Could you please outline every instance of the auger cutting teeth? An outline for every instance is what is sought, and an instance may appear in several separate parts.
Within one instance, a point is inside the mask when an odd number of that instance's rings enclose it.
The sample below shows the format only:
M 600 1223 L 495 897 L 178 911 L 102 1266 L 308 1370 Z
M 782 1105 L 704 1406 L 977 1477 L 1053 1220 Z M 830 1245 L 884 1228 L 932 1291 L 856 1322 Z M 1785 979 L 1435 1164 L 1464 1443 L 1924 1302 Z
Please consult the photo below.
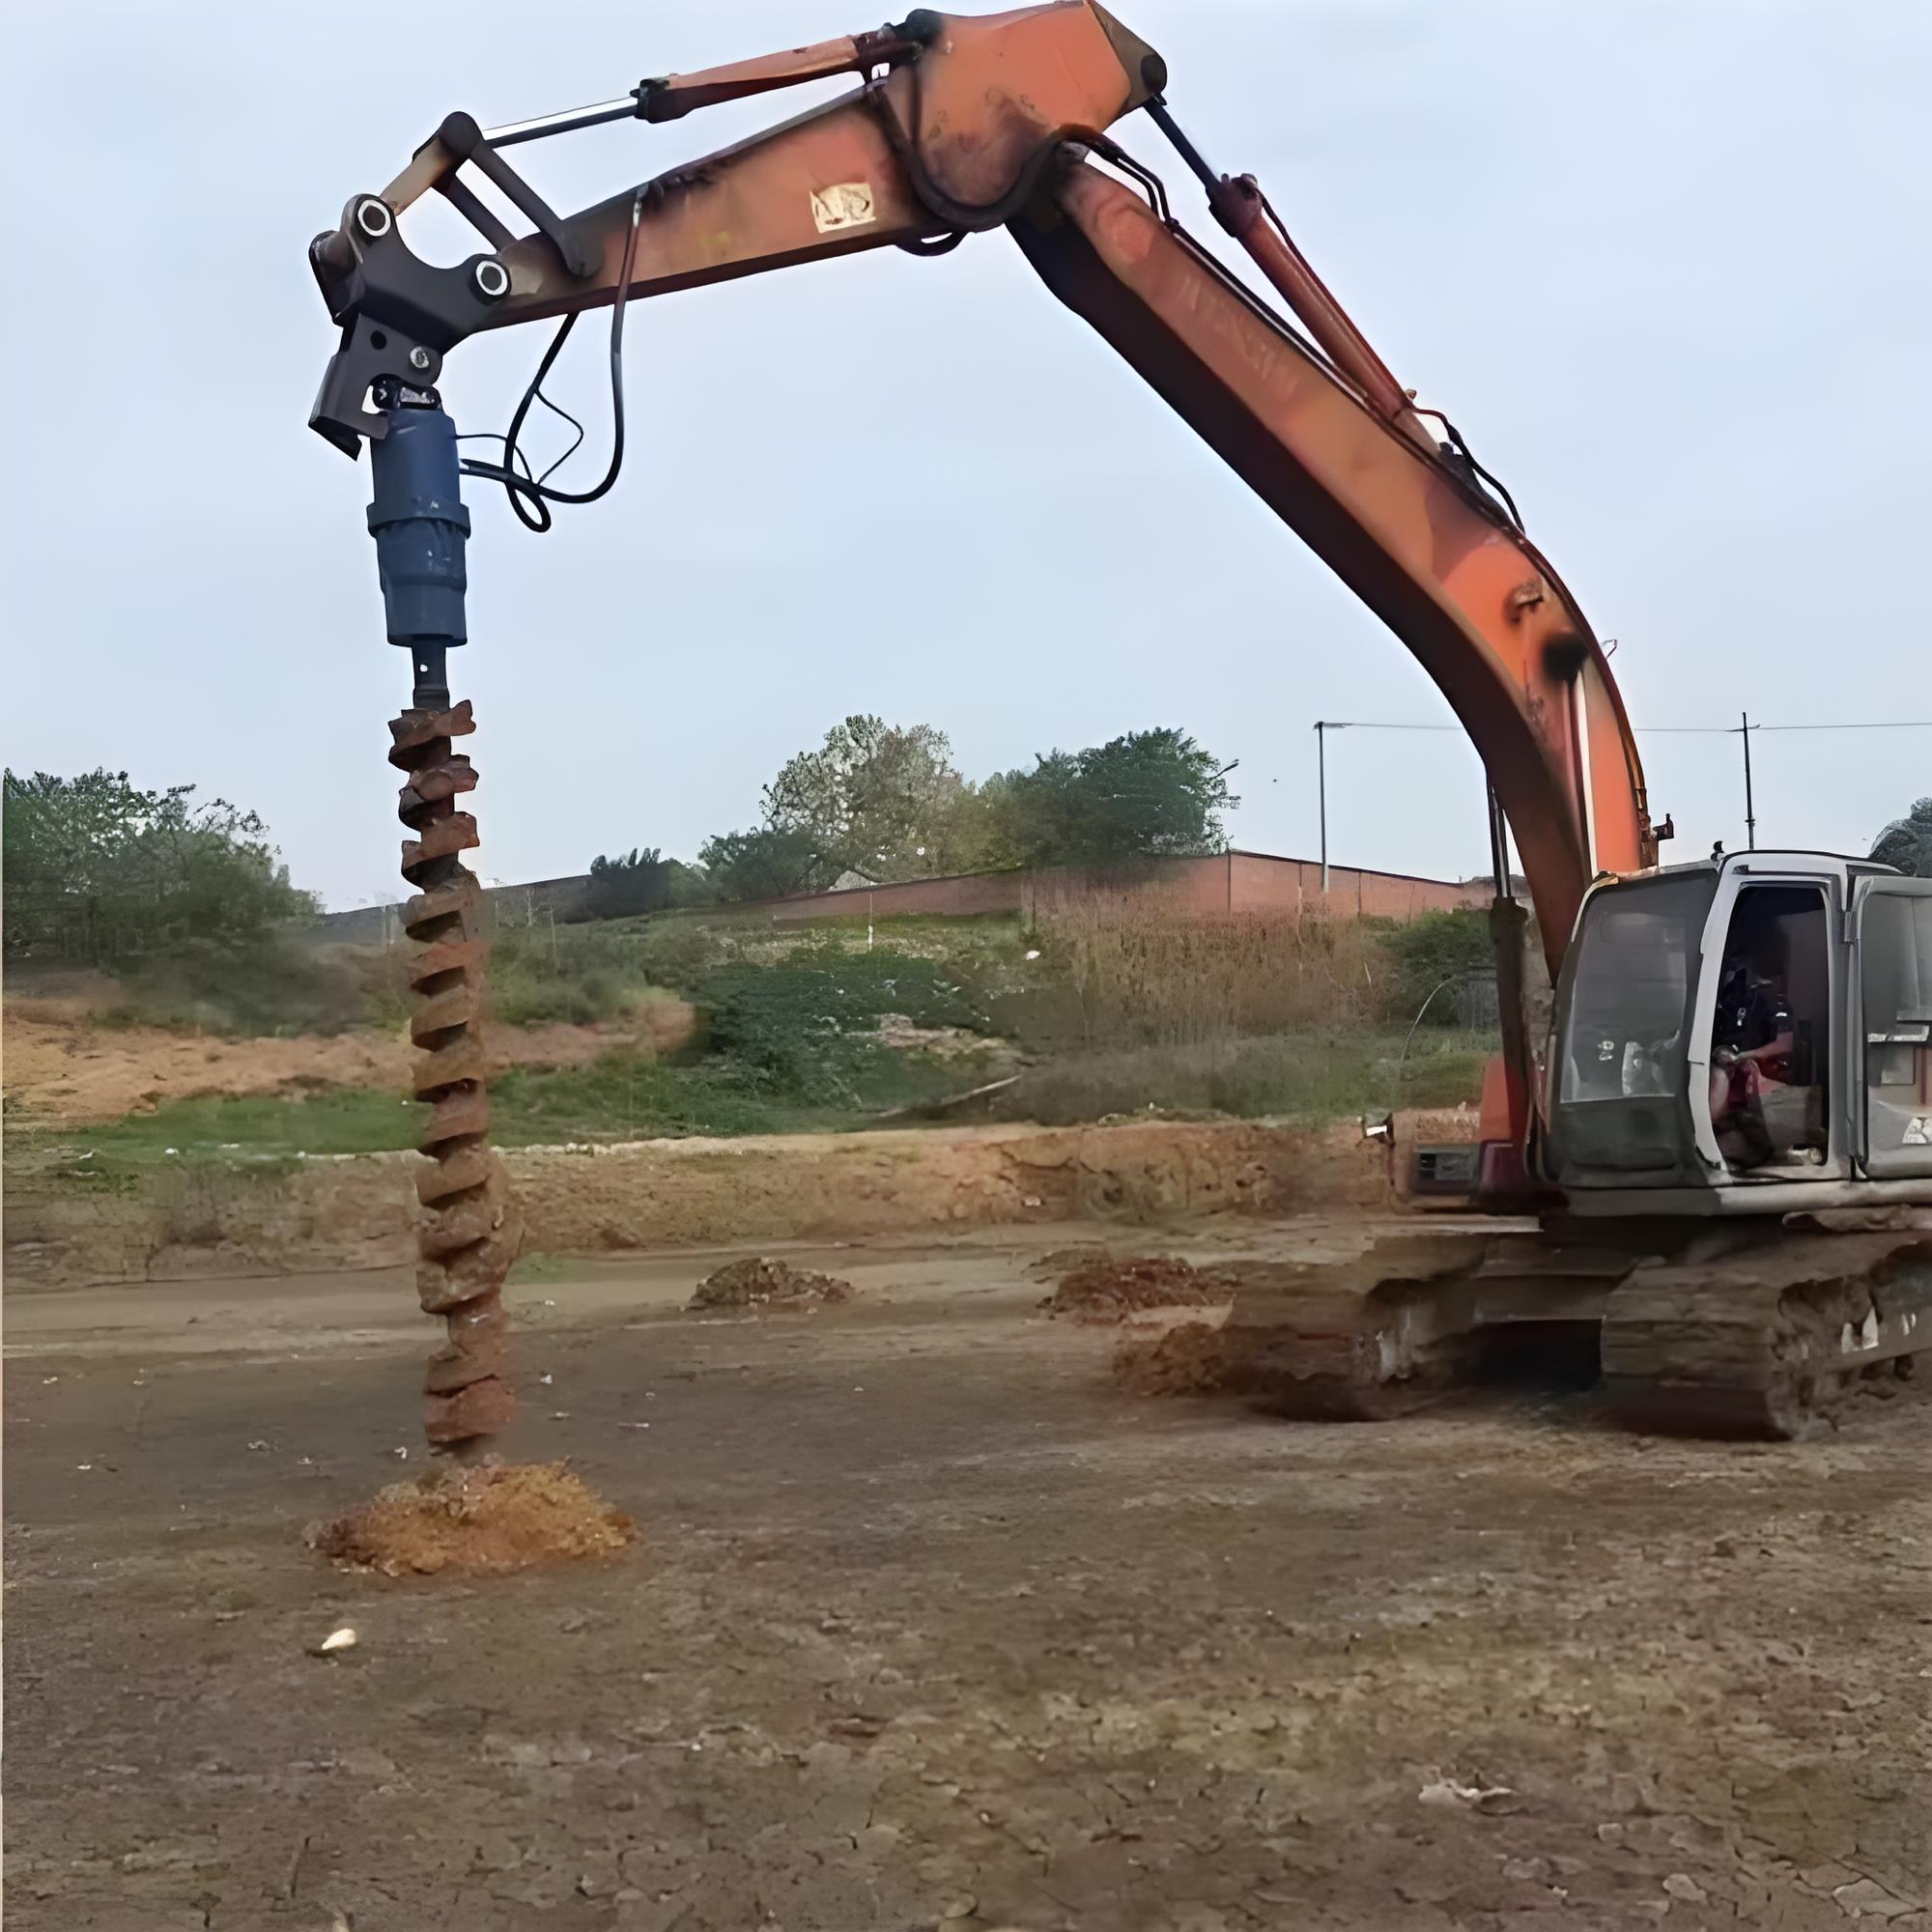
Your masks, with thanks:
M 475 729 L 470 704 L 465 701 L 446 710 L 410 709 L 391 722 L 390 762 L 410 775 L 399 795 L 398 815 L 413 836 L 403 843 L 402 873 L 417 893 L 405 906 L 404 923 L 411 944 L 412 1039 L 421 1053 L 412 1081 L 414 1095 L 431 1106 L 419 1150 L 427 1158 L 418 1173 L 418 1292 L 424 1310 L 444 1316 L 447 1345 L 431 1358 L 425 1384 L 425 1430 L 432 1446 L 459 1448 L 502 1430 L 516 1406 L 507 1378 L 509 1336 L 499 1291 L 519 1245 L 512 1206 L 501 1166 L 488 1145 L 487 1064 L 480 1033 L 487 941 L 481 929 L 481 888 L 459 855 L 479 843 L 474 818 L 454 802 L 476 785 L 475 770 L 451 741 Z

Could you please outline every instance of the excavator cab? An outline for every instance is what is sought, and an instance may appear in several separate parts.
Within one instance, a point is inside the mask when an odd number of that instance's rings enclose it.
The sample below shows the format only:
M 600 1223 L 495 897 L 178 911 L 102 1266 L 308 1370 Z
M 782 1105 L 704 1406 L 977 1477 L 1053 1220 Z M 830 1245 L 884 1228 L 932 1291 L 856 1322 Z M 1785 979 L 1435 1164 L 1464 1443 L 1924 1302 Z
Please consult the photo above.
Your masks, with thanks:
M 1577 1211 L 1748 1212 L 1932 1195 L 1932 886 L 1864 862 L 1803 853 L 1748 853 L 1598 886 L 1586 898 L 1560 981 L 1550 1061 L 1546 1172 Z

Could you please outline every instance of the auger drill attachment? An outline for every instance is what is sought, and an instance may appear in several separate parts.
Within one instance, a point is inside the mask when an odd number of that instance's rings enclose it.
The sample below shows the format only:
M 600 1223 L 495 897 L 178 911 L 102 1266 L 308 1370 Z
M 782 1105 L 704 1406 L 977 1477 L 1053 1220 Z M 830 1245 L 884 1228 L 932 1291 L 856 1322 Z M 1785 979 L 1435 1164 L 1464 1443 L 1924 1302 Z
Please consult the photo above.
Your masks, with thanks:
M 464 551 L 469 521 L 460 501 L 456 432 L 432 390 L 379 384 L 375 399 L 387 414 L 387 434 L 370 444 L 375 496 L 368 519 L 377 546 L 389 640 L 412 650 L 413 679 L 412 706 L 392 722 L 390 762 L 409 775 L 399 796 L 398 814 L 412 836 L 403 842 L 402 873 L 415 891 L 403 915 L 411 946 L 412 1039 L 422 1052 L 413 1080 L 414 1095 L 432 1108 L 419 1147 L 426 1159 L 417 1175 L 420 1303 L 446 1321 L 447 1345 L 431 1358 L 425 1385 L 425 1430 L 432 1447 L 459 1451 L 502 1430 L 515 1410 L 507 1374 L 508 1333 L 499 1293 L 518 1244 L 506 1180 L 488 1141 L 487 1069 L 480 1032 L 486 950 L 479 883 L 459 856 L 478 843 L 475 819 L 456 804 L 477 781 L 470 760 L 451 744 L 475 729 L 469 702 L 451 705 L 445 653 L 466 640 Z

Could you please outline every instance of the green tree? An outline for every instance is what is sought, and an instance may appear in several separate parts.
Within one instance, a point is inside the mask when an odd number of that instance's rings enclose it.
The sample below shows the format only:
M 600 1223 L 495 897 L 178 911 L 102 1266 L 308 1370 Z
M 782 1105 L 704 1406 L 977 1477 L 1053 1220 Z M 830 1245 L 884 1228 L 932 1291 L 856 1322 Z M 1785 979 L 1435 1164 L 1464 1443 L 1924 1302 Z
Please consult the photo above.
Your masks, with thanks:
M 665 860 L 659 848 L 633 848 L 628 854 L 594 857 L 589 867 L 588 909 L 597 918 L 617 918 L 660 910 L 671 905 L 676 863 Z
M 1871 857 L 1913 876 L 1932 877 L 1932 798 L 1923 798 L 1916 803 L 1906 816 L 1888 826 L 1873 845 Z
M 0 817 L 4 817 L 4 932 L 9 954 L 102 963 L 128 956 L 151 955 L 187 945 L 234 945 L 257 939 L 276 926 L 318 915 L 315 895 L 295 888 L 262 819 L 218 798 L 196 804 L 192 784 L 146 792 L 104 767 L 70 780 L 43 773 L 0 775 Z
M 715 905 L 720 899 L 720 891 L 702 865 L 671 860 L 669 906 L 673 909 L 684 910 Z
M 895 726 L 872 715 L 853 715 L 830 730 L 819 750 L 801 753 L 786 762 L 763 793 L 767 826 L 778 833 L 805 835 L 838 872 L 851 869 L 880 880 L 926 876 L 944 869 L 946 831 L 961 783 L 946 734 L 929 725 Z
M 1496 965 L 1495 947 L 1488 913 L 1478 908 L 1424 912 L 1408 923 L 1391 927 L 1382 938 L 1389 963 L 1381 988 L 1385 1016 L 1393 1024 L 1407 1028 L 1427 1007 L 1429 1023 L 1446 1026 L 1456 1023 L 1468 1005 L 1453 996 L 1455 986 L 1494 975 Z
M 723 834 L 706 840 L 699 850 L 699 862 L 719 898 L 727 901 L 766 898 L 826 889 L 842 869 L 809 830 L 764 826 L 748 831 Z
M 1225 848 L 1221 813 L 1237 806 L 1218 760 L 1183 730 L 1160 727 L 1129 734 L 1077 753 L 1055 751 L 1037 759 L 1034 768 L 998 775 L 978 789 L 965 812 L 980 850 L 998 854 L 992 864 L 1110 866 L 1149 857 L 1201 856 Z

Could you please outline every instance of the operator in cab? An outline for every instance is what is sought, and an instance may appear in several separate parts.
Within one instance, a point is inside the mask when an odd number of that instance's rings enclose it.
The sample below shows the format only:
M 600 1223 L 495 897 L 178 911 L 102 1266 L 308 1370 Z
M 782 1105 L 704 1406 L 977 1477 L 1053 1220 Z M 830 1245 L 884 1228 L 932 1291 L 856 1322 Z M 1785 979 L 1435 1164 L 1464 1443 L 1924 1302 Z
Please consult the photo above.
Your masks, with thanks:
M 1713 1031 L 1711 1110 L 1721 1151 L 1735 1167 L 1756 1167 L 1772 1159 L 1777 1151 L 1766 1117 L 1765 1087 L 1788 1082 L 1793 1027 L 1775 933 L 1766 932 L 1756 944 L 1727 957 L 1720 977 Z

